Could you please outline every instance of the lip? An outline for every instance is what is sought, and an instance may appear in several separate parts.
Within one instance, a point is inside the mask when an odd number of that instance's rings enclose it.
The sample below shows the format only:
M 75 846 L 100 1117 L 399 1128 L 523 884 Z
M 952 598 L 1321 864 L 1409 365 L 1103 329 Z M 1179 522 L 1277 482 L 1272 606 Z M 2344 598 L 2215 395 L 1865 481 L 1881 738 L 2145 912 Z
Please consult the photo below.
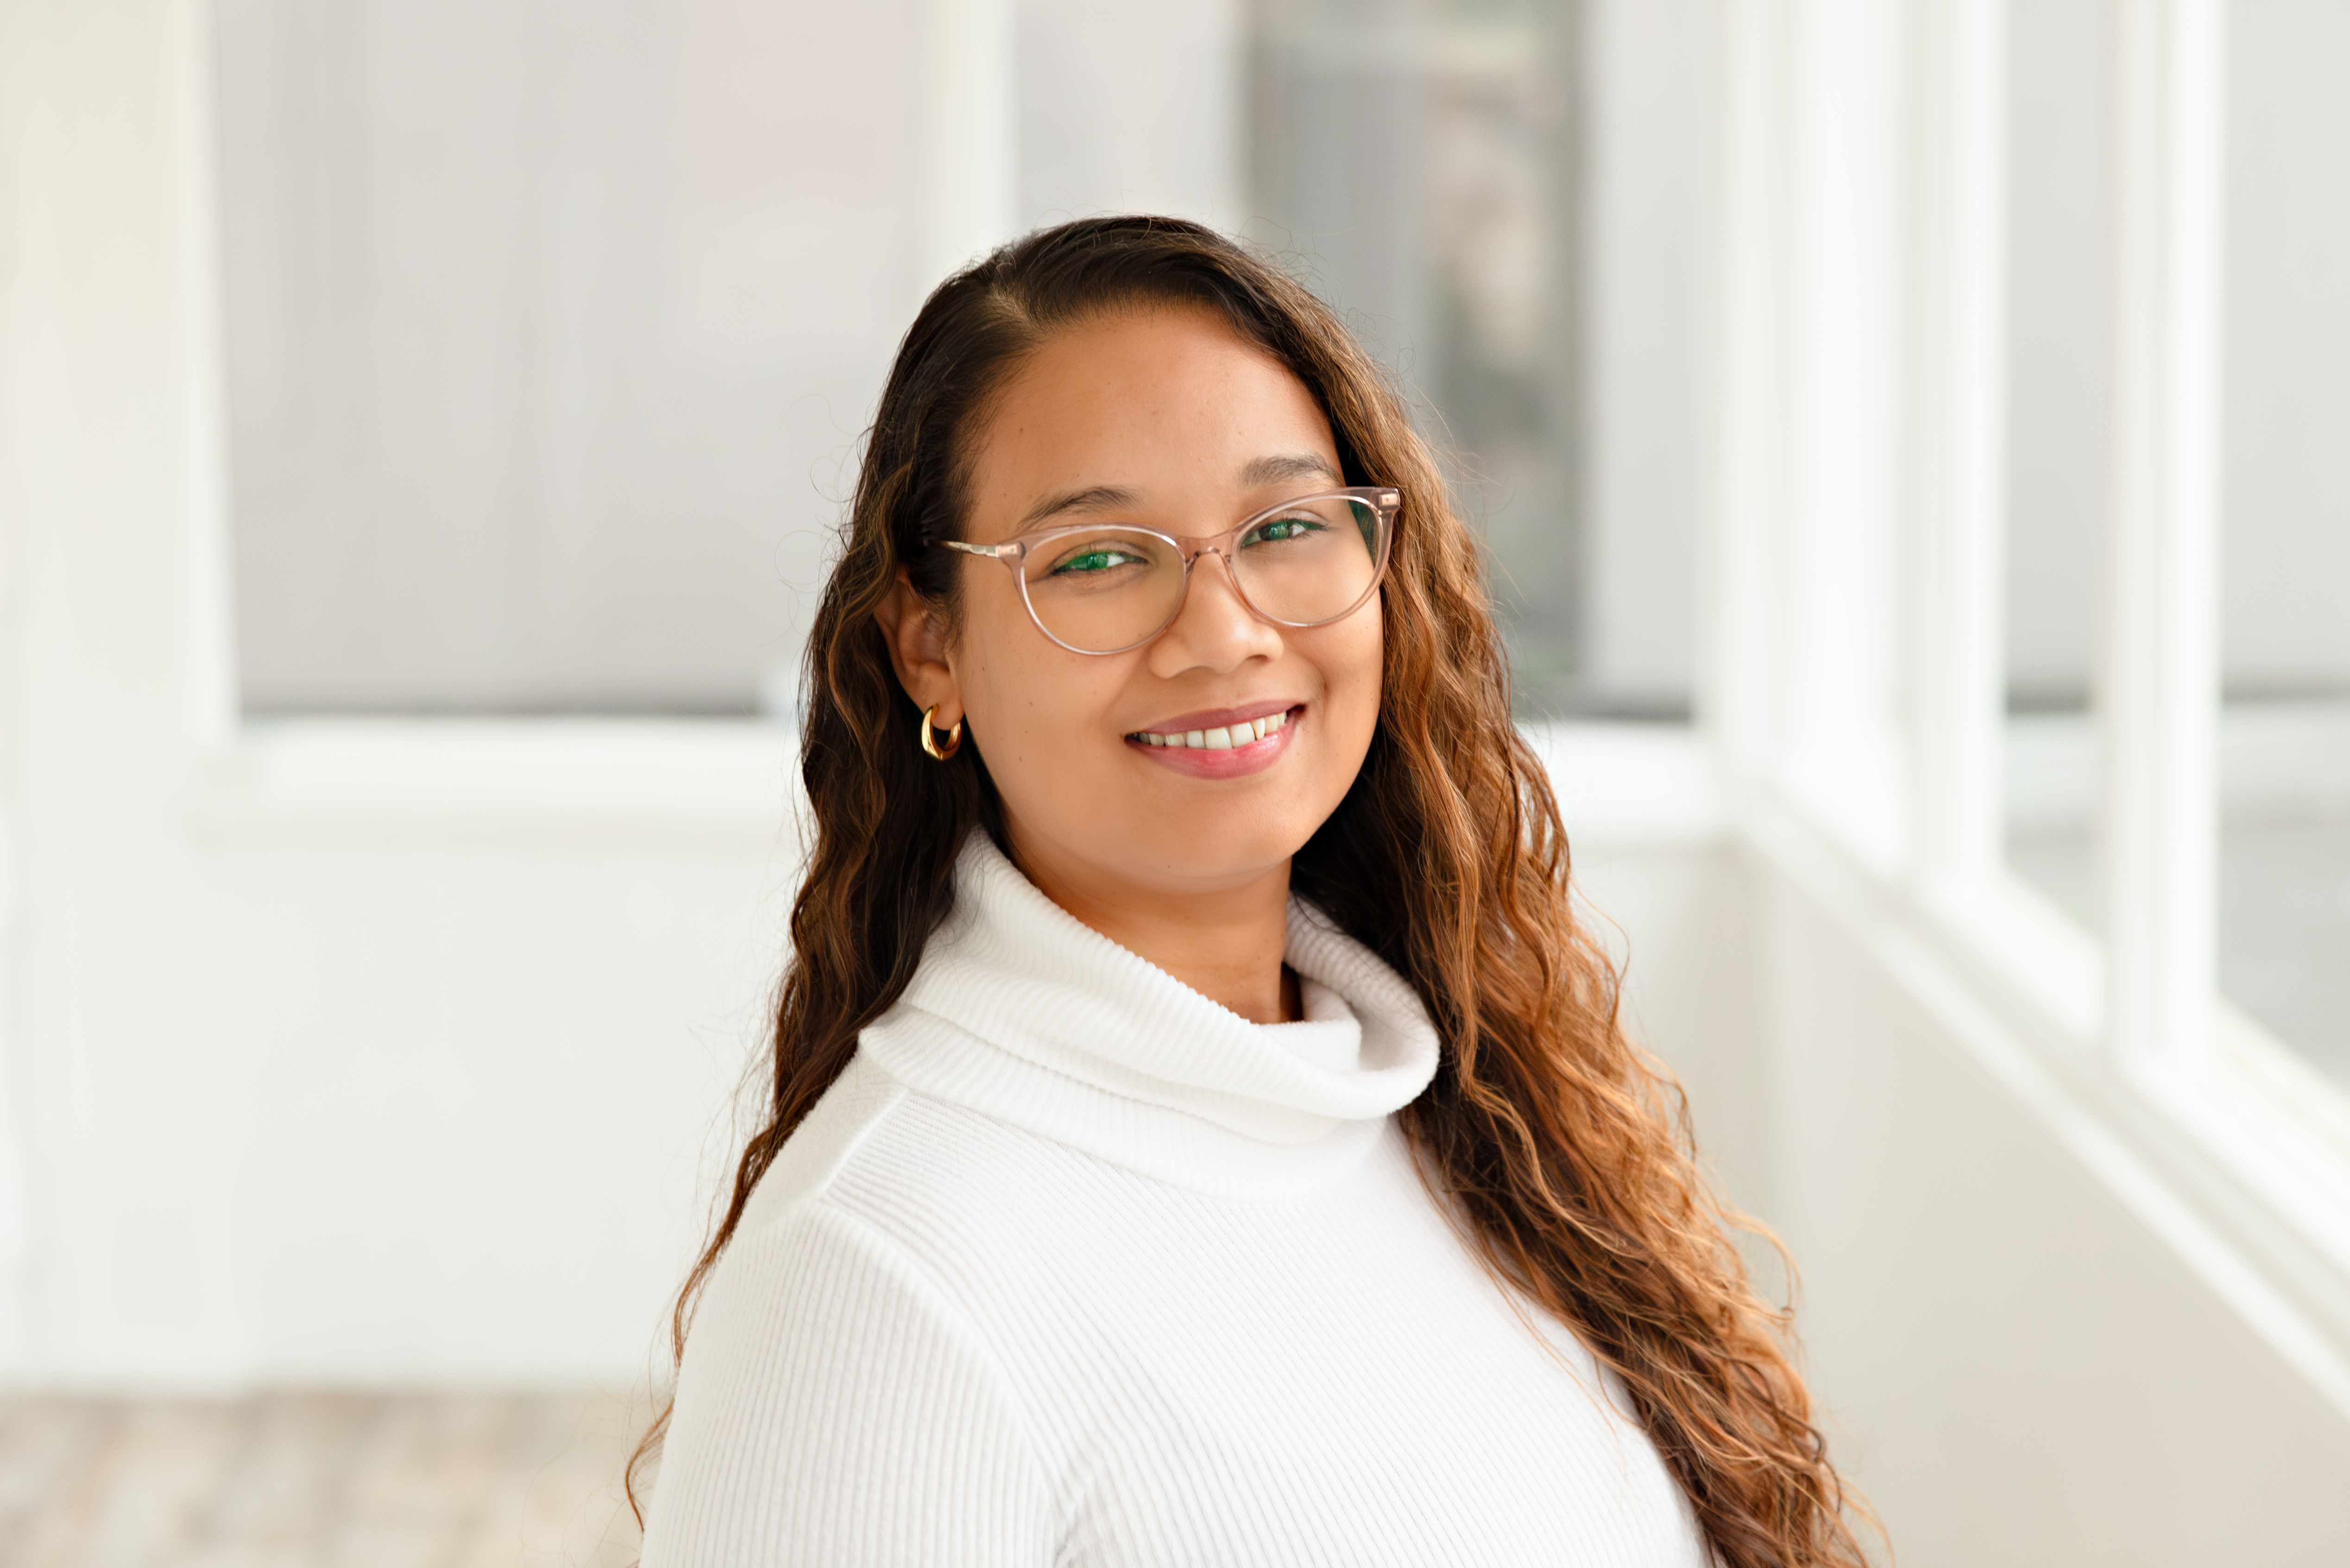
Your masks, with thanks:
M 1222 728 L 1294 711 L 1304 705 L 1295 701 L 1269 700 L 1242 706 L 1193 711 L 1139 726 L 1127 733 L 1150 732 L 1177 734 L 1213 727 Z
M 1291 715 L 1288 723 L 1262 740 L 1227 750 L 1156 747 L 1130 738 L 1124 742 L 1128 749 L 1159 765 L 1191 777 L 1218 780 L 1245 777 L 1269 768 L 1284 754 L 1305 719 L 1305 704 L 1260 703 L 1251 706 L 1201 711 L 1148 725 L 1153 732 L 1166 733 L 1213 725 L 1226 726 L 1285 711 Z

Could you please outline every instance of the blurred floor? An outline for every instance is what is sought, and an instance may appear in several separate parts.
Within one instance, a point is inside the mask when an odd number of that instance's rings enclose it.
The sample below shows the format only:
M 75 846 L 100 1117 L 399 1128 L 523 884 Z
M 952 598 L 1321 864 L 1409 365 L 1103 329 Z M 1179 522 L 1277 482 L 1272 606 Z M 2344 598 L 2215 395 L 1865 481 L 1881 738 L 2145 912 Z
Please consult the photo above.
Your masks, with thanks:
M 645 1409 L 606 1397 L 276 1393 L 234 1400 L 138 1400 L 22 1397 L 0 1397 L 0 1564 L 26 1568 L 622 1568 L 637 1560 L 638 1535 L 619 1490 L 622 1467 L 644 1425 Z

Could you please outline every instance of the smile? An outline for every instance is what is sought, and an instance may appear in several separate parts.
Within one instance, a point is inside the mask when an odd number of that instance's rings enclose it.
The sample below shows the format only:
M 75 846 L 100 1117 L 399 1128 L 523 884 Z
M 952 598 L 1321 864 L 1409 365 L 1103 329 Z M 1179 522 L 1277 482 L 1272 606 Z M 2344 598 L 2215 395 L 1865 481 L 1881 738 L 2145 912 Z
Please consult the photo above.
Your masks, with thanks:
M 1129 738 L 1151 747 L 1219 751 L 1237 749 L 1265 739 L 1287 726 L 1289 714 L 1284 711 L 1232 724 L 1176 732 L 1138 732 Z

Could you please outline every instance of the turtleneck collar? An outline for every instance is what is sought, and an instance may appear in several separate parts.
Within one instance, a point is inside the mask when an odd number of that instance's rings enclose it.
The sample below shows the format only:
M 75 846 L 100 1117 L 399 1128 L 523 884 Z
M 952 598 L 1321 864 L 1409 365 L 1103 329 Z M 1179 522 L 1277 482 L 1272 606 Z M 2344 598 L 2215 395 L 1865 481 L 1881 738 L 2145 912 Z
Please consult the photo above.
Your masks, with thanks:
M 1290 903 L 1284 959 L 1301 978 L 1305 1021 L 1268 1026 L 1249 1023 L 1069 916 L 1040 893 L 983 833 L 973 833 L 957 861 L 955 910 L 931 938 L 915 978 L 895 1008 L 863 1032 L 861 1048 L 909 1088 L 955 1102 L 1163 1180 L 1220 1195 L 1276 1197 L 1311 1190 L 1344 1173 L 1370 1147 L 1386 1118 L 1425 1089 L 1438 1066 L 1438 1038 L 1415 992 L 1393 970 L 1300 899 Z

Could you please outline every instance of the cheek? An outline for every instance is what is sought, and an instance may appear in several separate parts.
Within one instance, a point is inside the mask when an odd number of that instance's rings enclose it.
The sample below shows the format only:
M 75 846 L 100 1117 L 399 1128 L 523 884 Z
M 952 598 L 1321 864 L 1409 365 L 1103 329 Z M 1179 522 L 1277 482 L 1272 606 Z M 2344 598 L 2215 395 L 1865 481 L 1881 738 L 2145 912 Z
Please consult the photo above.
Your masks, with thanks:
M 994 575 L 984 580 L 967 584 L 957 640 L 947 655 L 961 695 L 977 727 L 1003 733 L 1018 722 L 1022 694 L 1035 691 L 1040 673 L 1036 669 L 1043 639 L 1034 631 L 1016 596 Z
M 1343 639 L 1325 662 L 1325 675 L 1334 691 L 1341 692 L 1347 709 L 1362 712 L 1366 724 L 1376 718 L 1382 692 L 1384 644 L 1383 621 L 1377 600 L 1336 629 Z
M 1122 661 L 1081 659 L 1056 648 L 1038 633 L 1014 604 L 1014 616 L 972 614 L 954 659 L 964 703 L 990 766 L 1003 784 L 1007 769 L 1062 765 L 1099 730 L 1102 712 L 1117 693 L 1117 672 L 1100 667 Z

